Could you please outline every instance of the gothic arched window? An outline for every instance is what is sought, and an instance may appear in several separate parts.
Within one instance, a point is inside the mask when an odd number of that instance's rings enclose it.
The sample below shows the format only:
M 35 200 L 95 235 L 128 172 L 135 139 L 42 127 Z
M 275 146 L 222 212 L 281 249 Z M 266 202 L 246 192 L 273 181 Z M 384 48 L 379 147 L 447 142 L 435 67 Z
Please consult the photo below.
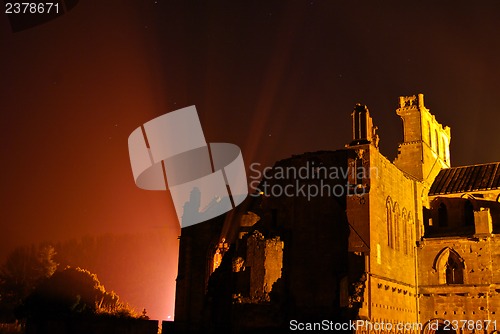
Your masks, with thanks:
M 447 157 L 446 146 L 446 142 L 444 138 L 442 140 L 442 154 L 444 162 L 447 162 Z
M 406 209 L 404 208 L 403 207 L 402 214 L 402 222 L 403 242 L 403 248 L 404 254 L 408 254 L 409 247 L 408 234 L 408 225 Z
M 440 155 L 440 151 L 439 138 L 438 132 L 439 131 L 435 130 L 435 136 L 436 148 L 436 152 L 438 156 Z
M 465 265 L 463 259 L 459 256 L 457 252 L 447 247 L 440 252 L 436 258 L 434 262 L 434 269 L 438 272 L 440 284 L 463 284 L 464 282 Z
M 438 208 L 438 222 L 440 227 L 444 227 L 448 226 L 448 214 L 446 205 L 443 203 L 441 203 Z
M 415 229 L 411 212 L 409 212 L 408 215 L 408 235 L 410 244 L 409 245 L 409 254 L 413 256 L 414 252 L 414 229 Z
M 393 237 L 392 218 L 392 202 L 389 196 L 386 201 L 386 216 L 388 245 L 391 248 L 393 248 Z
M 463 276 L 463 265 L 458 257 L 454 256 L 453 257 L 454 253 L 450 253 L 450 256 L 449 256 L 445 266 L 445 272 L 446 284 L 462 284 L 464 283 Z
M 399 215 L 399 206 L 397 202 L 394 204 L 393 221 L 393 239 L 394 249 L 399 250 L 400 248 L 400 238 L 399 234 L 400 230 Z
M 428 138 L 429 146 L 434 147 L 434 145 L 432 143 L 431 128 L 430 122 L 428 120 L 427 124 L 428 132 Z
M 470 200 L 468 200 L 465 202 L 464 211 L 464 217 L 465 225 L 468 226 L 474 226 L 474 209 L 472 204 Z

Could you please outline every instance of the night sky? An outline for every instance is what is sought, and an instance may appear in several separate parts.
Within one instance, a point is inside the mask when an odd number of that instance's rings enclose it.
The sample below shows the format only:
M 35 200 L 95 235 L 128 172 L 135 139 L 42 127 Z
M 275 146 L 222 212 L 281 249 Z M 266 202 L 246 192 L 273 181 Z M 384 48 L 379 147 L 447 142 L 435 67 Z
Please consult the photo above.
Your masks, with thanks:
M 153 284 L 131 284 L 134 268 L 97 273 L 103 283 L 117 282 L 119 295 L 138 308 L 147 307 L 150 317 L 160 319 L 172 315 L 179 229 L 168 193 L 141 190 L 134 185 L 129 161 L 127 139 L 135 128 L 159 115 L 195 104 L 208 142 L 229 142 L 240 146 L 247 168 L 252 162 L 270 166 L 277 160 L 308 151 L 340 149 L 351 140 L 351 112 L 356 103 L 366 103 L 379 130 L 382 152 L 392 160 L 402 139 L 402 122 L 395 113 L 400 95 L 424 94 L 426 105 L 440 122 L 451 127 L 451 157 L 453 166 L 500 161 L 500 1 L 439 1 L 226 1 L 204 2 L 193 1 L 95 0 L 83 1 L 63 16 L 34 28 L 12 33 L 6 14 L 0 17 L 0 108 L 1 156 L 0 257 L 2 261 L 13 247 L 40 241 L 63 241 L 88 235 L 132 233 L 157 235 L 150 243 L 158 250 L 148 255 L 165 263 Z M 138 252 L 123 245 L 124 262 L 127 252 Z

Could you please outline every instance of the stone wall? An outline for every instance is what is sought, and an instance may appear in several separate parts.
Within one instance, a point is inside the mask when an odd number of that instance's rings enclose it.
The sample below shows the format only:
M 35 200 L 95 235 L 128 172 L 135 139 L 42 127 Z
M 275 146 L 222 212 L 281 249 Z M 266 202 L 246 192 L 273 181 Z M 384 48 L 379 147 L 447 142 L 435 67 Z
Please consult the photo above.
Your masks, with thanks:
M 246 270 L 250 270 L 250 300 L 270 301 L 269 294 L 272 290 L 274 283 L 281 277 L 281 273 L 283 262 L 283 251 L 284 245 L 279 236 L 267 240 L 260 232 L 256 231 L 247 239 L 247 255 L 245 263 Z
M 400 170 L 392 164 L 371 144 L 354 148 L 363 151 L 364 168 L 370 169 L 369 180 L 364 181 L 365 186 L 369 191 L 367 196 L 351 196 L 348 200 L 348 214 L 350 224 L 358 224 L 357 220 L 363 222 L 369 230 L 369 252 L 365 253 L 368 263 L 367 269 L 368 275 L 363 307 L 360 311 L 360 316 L 365 316 L 373 321 L 380 322 L 414 322 L 417 318 L 416 291 L 416 266 L 414 245 L 418 232 L 417 227 L 421 221 L 420 214 L 423 202 L 415 195 L 420 193 L 422 187 L 420 183 Z M 359 215 L 362 207 L 367 207 L 368 213 Z
M 348 238 L 349 232 L 345 210 L 345 200 L 346 196 L 345 192 L 338 196 L 326 194 L 309 198 L 302 196 L 294 196 L 264 197 L 261 204 L 263 211 L 272 213 L 271 221 L 263 221 L 270 229 L 274 229 L 284 243 L 282 276 L 286 301 L 283 312 L 293 319 L 330 319 L 338 316 L 340 312 L 340 295 L 339 290 L 340 280 L 349 273 L 348 255 Z M 314 166 L 346 168 L 348 151 L 309 153 L 278 162 L 276 165 L 284 168 L 291 167 Z M 345 189 L 347 181 L 341 175 L 338 179 L 329 177 L 325 179 L 309 178 L 274 180 L 272 181 L 283 186 L 291 184 L 297 187 L 312 185 L 319 187 L 326 185 L 333 186 L 337 184 Z
M 176 289 L 175 310 L 176 328 L 179 330 L 191 330 L 198 331 L 203 325 L 204 317 L 205 295 L 207 291 L 208 282 L 212 269 L 214 255 L 217 245 L 220 241 L 222 228 L 224 221 L 224 216 L 220 216 L 214 219 L 182 229 L 180 239 L 179 253 L 178 274 L 176 281 Z
M 462 238 L 450 237 L 426 239 L 420 243 L 418 250 L 419 270 L 419 299 L 421 318 L 422 322 L 435 318 L 441 318 L 451 320 L 460 320 L 464 319 L 477 320 L 498 319 L 500 315 L 500 259 L 500 237 L 496 236 L 479 238 Z M 439 266 L 439 256 L 448 249 L 453 250 L 463 261 L 463 284 L 447 284 L 445 279 L 443 283 L 444 268 Z

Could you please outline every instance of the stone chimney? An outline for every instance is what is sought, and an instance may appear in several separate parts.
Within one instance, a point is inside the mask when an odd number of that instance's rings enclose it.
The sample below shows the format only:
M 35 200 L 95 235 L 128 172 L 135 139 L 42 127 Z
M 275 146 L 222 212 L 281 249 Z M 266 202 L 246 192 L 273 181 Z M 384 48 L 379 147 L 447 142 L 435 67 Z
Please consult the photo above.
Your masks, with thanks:
M 491 235 L 493 230 L 492 227 L 492 220 L 491 213 L 489 208 L 483 208 L 481 207 L 479 211 L 474 211 L 475 231 L 475 235 L 478 236 L 486 236 Z

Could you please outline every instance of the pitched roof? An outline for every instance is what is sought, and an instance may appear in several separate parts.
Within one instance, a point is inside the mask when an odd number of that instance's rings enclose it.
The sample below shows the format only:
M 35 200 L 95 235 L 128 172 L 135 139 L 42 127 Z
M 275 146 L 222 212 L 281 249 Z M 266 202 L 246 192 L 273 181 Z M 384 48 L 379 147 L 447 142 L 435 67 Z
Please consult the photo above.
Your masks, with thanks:
M 429 191 L 429 195 L 447 194 L 454 193 L 459 193 L 485 190 L 500 189 L 500 162 L 449 168 L 441 170 L 435 179 Z

